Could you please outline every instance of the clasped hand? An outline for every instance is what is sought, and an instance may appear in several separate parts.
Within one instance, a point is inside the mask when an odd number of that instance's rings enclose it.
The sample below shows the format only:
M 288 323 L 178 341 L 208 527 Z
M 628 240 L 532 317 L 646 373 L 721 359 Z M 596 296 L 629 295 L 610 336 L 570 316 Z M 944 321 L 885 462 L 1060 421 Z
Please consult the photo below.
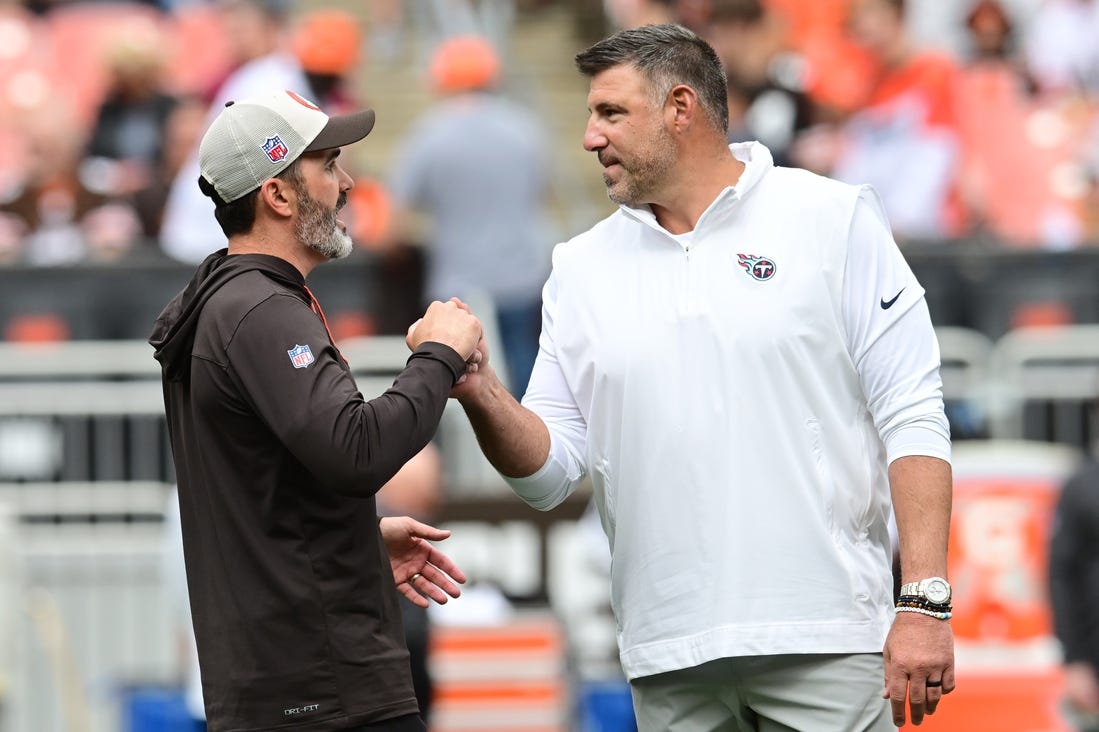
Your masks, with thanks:
M 444 303 L 437 301 L 431 303 L 424 315 L 410 326 L 406 334 L 406 343 L 413 352 L 424 342 L 437 342 L 451 347 L 466 360 L 466 372 L 459 377 L 456 383 L 460 385 L 466 382 L 469 376 L 478 372 L 481 365 L 487 361 L 488 350 L 481 323 L 472 313 L 471 308 L 456 296 Z

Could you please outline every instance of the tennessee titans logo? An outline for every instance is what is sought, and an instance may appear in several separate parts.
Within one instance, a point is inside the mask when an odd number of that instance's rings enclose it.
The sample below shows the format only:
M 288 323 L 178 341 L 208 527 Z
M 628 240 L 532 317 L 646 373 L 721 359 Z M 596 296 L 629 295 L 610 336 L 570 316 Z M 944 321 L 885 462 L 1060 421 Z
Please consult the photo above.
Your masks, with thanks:
M 751 254 L 738 254 L 739 259 L 739 263 L 747 272 L 750 276 L 759 281 L 766 281 L 772 278 L 776 271 L 776 266 L 772 259 Z
M 295 369 L 301 368 L 305 368 L 314 363 L 314 357 L 308 345 L 295 345 L 295 347 L 287 351 L 292 364 Z
M 266 155 L 273 163 L 277 163 L 283 160 L 289 153 L 288 147 L 283 142 L 278 135 L 267 138 L 262 148 Z

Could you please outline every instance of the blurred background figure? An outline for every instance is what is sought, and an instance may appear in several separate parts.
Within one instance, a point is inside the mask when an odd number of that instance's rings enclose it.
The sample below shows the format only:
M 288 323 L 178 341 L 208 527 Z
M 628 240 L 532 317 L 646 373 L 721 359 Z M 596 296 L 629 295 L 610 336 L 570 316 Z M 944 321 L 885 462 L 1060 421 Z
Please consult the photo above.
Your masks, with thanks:
M 953 60 L 942 53 L 917 49 L 905 29 L 905 0 L 852 0 L 849 32 L 879 68 L 867 103 L 846 122 L 833 174 L 844 182 L 873 184 L 883 201 L 897 239 L 941 239 L 961 233 L 964 223 L 955 185 L 960 149 L 955 108 L 957 68 Z
M 1099 92 L 1099 3 L 1094 0 L 1045 0 L 1033 19 L 1026 45 L 1028 64 L 1041 91 L 1049 94 L 1070 93 L 1093 96 Z
M 778 165 L 791 165 L 789 153 L 798 135 L 813 123 L 812 105 L 806 92 L 806 63 L 803 57 L 788 47 L 786 26 L 781 17 L 759 0 L 713 0 L 703 36 L 714 47 L 727 71 L 730 115 L 729 142 L 757 140 L 767 145 Z
M 964 21 L 968 39 L 968 54 L 971 64 L 988 63 L 992 64 L 1009 63 L 1020 72 L 1025 68 L 1021 60 L 1016 57 L 1017 43 L 1015 25 L 1007 9 L 997 0 L 978 0 L 969 10 Z
M 1099 732 L 1099 613 L 1096 609 L 1099 605 L 1099 464 L 1091 460 L 1068 480 L 1060 494 L 1052 531 L 1049 559 L 1050 599 L 1053 611 L 1055 631 L 1063 652 L 1064 690 L 1064 710 L 1067 720 L 1077 732 Z
M 541 289 L 549 270 L 549 248 L 553 240 L 545 207 L 550 187 L 549 156 L 544 128 L 532 112 L 496 93 L 501 71 L 498 54 L 484 38 L 465 36 L 445 41 L 434 54 L 429 77 L 438 101 L 405 135 L 393 163 L 390 185 L 394 208 L 394 224 L 386 246 L 391 249 L 412 237 L 412 213 L 421 213 L 429 219 L 430 231 L 424 236 L 426 274 L 425 299 L 429 301 L 457 296 L 474 301 L 486 298 L 496 311 L 496 325 L 503 348 L 509 389 L 520 396 L 525 389 L 538 348 L 541 319 Z
M 314 94 L 299 60 L 290 49 L 290 14 L 293 8 L 292 0 L 217 0 L 224 15 L 223 23 L 232 47 L 233 68 L 210 94 L 210 103 L 206 122 L 210 122 L 228 101 L 243 99 L 272 89 L 291 89 L 310 96 Z M 212 215 L 214 205 L 198 188 L 199 169 L 197 151 L 194 147 L 188 160 L 178 172 L 168 193 L 160 234 L 160 244 L 165 253 L 178 261 L 196 263 L 226 244 L 226 239 Z
M 165 145 L 169 122 L 180 101 L 166 89 L 163 71 L 167 60 L 163 39 L 158 36 L 126 34 L 112 42 L 105 59 L 109 80 L 105 98 L 99 106 L 80 170 L 81 181 L 88 189 L 100 194 L 128 201 L 133 205 L 141 223 L 141 235 L 151 241 L 158 235 L 164 200 L 163 181 L 167 175 Z

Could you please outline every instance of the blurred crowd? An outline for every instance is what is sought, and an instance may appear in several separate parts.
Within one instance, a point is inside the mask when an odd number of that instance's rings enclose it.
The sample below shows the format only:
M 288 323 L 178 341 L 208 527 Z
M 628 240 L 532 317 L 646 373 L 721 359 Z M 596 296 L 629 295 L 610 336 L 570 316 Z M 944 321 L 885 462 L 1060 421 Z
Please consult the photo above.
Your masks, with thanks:
M 683 23 L 707 37 L 728 68 L 731 140 L 759 139 L 769 146 L 778 162 L 876 186 L 901 241 L 944 242 L 977 237 L 999 244 L 1063 250 L 1099 241 L 1099 0 L 648 0 L 603 0 L 607 29 L 668 21 Z M 408 17 L 465 8 L 464 25 L 449 32 L 479 33 L 501 51 L 518 12 L 568 4 L 561 0 L 423 0 L 414 3 L 377 0 L 347 13 L 289 0 L 163 0 L 98 2 L 71 0 L 0 1 L 0 192 L 0 263 L 43 265 L 117 260 L 139 249 L 191 262 L 220 245 L 221 236 L 196 185 L 194 147 L 208 119 L 227 100 L 272 86 L 303 89 L 330 110 L 354 105 L 363 91 L 355 76 L 368 63 L 391 63 Z M 389 185 L 363 179 L 352 207 L 356 238 L 365 245 L 394 239 Z M 393 170 L 391 176 L 408 196 L 415 187 L 406 171 Z M 460 70 L 468 59 L 454 51 L 446 63 Z M 514 111 L 500 107 L 480 113 L 483 120 Z M 571 64 L 567 53 L 553 63 Z
M 1063 249 L 1099 242 L 1099 3 L 1092 0 L 960 0 L 953 2 L 907 0 L 607 0 L 619 25 L 676 19 L 708 38 L 728 66 L 732 139 L 758 139 L 770 145 L 778 160 L 852 182 L 873 184 L 884 201 L 899 240 L 942 241 L 979 236 L 1001 244 Z
M 225 243 L 197 186 L 196 144 L 212 114 L 227 101 L 270 88 L 301 89 L 331 111 L 351 104 L 345 81 L 357 67 L 362 43 L 361 18 L 331 9 L 301 13 L 292 0 L 242 0 L 138 2 L 37 1 L 0 3 L 0 137 L 6 153 L 0 161 L 0 262 L 39 265 L 117 261 L 138 248 L 160 249 L 182 262 L 196 259 Z

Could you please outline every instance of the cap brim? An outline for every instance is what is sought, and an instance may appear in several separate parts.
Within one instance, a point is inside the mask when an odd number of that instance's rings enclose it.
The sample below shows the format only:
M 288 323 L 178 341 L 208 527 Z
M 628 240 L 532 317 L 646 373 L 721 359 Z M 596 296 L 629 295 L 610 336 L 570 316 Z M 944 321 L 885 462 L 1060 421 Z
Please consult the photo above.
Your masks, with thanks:
M 312 152 L 342 147 L 357 142 L 369 134 L 375 123 L 375 113 L 372 109 L 346 115 L 331 116 L 325 126 L 312 142 L 305 148 L 305 152 Z

